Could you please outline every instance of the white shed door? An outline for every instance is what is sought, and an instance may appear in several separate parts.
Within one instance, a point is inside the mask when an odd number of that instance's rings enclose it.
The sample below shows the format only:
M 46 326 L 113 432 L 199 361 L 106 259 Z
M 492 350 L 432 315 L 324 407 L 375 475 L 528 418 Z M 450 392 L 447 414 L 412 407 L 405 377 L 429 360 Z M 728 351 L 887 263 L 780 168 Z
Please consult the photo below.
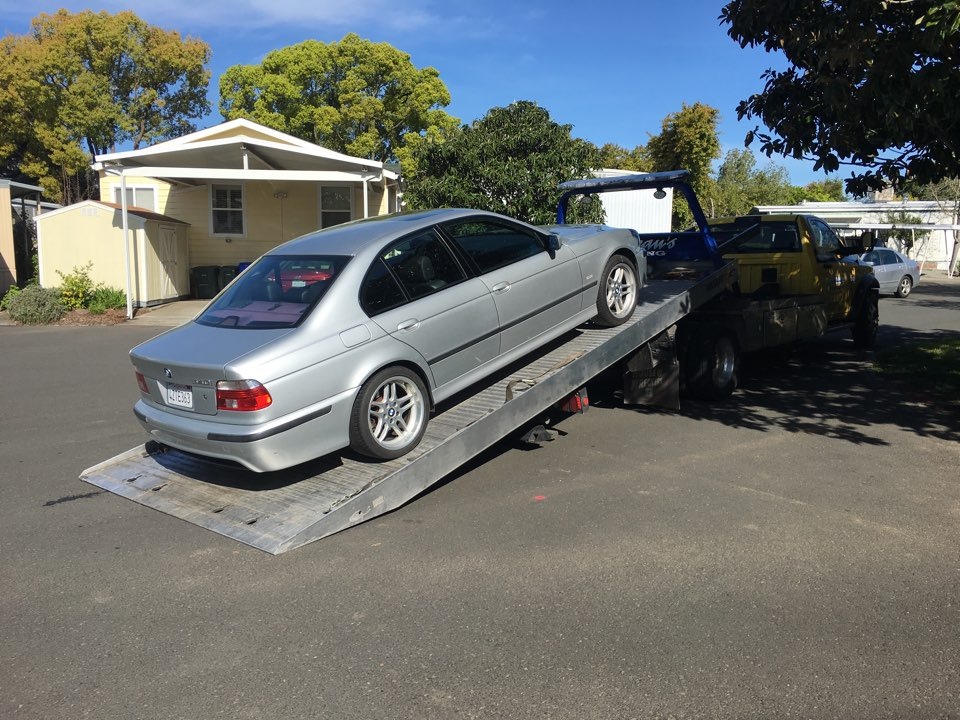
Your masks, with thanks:
M 161 224 L 158 229 L 159 233 L 158 254 L 162 268 L 161 277 L 161 292 L 160 297 L 166 299 L 178 296 L 177 284 L 178 255 L 177 250 L 177 230 L 175 226 Z

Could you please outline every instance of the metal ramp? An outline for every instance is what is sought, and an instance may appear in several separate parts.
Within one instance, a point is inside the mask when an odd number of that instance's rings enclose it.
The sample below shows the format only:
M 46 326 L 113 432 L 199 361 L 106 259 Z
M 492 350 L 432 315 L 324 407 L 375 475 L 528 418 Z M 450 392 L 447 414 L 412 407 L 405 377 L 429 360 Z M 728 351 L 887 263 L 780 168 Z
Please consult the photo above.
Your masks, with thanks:
M 728 265 L 698 280 L 657 280 L 643 287 L 637 309 L 629 322 L 614 328 L 581 327 L 552 344 L 546 352 L 535 353 L 445 405 L 431 418 L 424 439 L 415 450 L 402 458 L 382 463 L 365 461 L 350 453 L 336 454 L 277 473 L 257 474 L 240 467 L 206 460 L 150 442 L 83 471 L 80 479 L 114 493 L 273 554 L 283 553 L 397 508 L 624 357 L 731 284 L 734 272 Z

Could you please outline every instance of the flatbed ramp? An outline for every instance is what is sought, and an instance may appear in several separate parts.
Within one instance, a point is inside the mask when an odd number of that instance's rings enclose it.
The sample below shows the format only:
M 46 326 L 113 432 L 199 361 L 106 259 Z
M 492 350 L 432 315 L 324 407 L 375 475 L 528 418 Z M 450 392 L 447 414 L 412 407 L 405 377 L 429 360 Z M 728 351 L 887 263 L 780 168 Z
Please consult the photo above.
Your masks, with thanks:
M 442 408 L 431 419 L 421 444 L 407 456 L 388 462 L 367 462 L 349 453 L 331 455 L 292 469 L 266 474 L 257 474 L 237 466 L 206 460 L 150 442 L 83 471 L 80 480 L 271 553 L 283 553 L 399 507 L 502 438 L 560 400 L 670 326 L 694 308 L 722 291 L 732 281 L 733 271 L 727 265 L 697 280 L 656 280 L 641 288 L 638 307 L 629 322 L 614 328 L 581 327 L 552 344 L 547 352 L 529 356 L 520 364 L 472 388 L 462 399 Z

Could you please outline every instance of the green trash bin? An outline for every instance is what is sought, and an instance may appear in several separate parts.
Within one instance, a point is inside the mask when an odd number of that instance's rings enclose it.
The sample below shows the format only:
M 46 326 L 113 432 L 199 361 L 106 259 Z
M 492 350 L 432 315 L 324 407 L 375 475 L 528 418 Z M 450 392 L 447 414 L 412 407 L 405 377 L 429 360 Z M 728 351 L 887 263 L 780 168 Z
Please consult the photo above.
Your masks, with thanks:
M 227 265 L 225 266 L 220 266 L 218 276 L 218 290 L 221 290 L 229 284 L 236 276 L 238 274 L 236 265 Z
M 219 290 L 219 267 L 215 266 L 196 266 L 191 269 L 191 294 L 198 299 L 210 299 L 214 297 Z

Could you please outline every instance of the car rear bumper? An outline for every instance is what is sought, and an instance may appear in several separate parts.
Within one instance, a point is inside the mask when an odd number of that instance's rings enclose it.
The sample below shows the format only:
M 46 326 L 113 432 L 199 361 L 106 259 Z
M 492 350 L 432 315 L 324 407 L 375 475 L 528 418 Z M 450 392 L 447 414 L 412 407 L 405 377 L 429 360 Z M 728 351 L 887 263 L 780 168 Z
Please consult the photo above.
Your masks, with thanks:
M 154 440 L 178 449 L 208 457 L 234 461 L 256 472 L 268 472 L 284 469 L 338 450 L 349 445 L 349 419 L 357 389 L 354 389 L 293 414 L 261 424 L 243 425 L 221 422 L 210 416 L 187 417 L 172 414 L 149 404 L 142 399 L 135 404 L 134 413 L 137 419 Z

